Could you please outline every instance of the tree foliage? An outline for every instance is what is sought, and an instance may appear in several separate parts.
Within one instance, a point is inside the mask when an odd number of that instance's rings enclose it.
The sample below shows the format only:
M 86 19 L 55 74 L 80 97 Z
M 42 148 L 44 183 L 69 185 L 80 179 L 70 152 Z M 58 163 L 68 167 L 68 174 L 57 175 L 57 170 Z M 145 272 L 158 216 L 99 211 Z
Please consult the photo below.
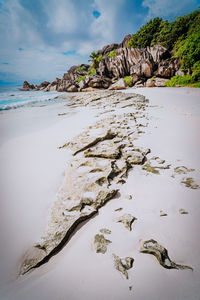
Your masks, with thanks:
M 178 17 L 175 21 L 172 22 L 164 21 L 160 18 L 155 18 L 151 20 L 144 25 L 140 29 L 137 33 L 133 35 L 129 42 L 128 41 L 127 47 L 140 48 L 156 45 L 161 45 L 174 52 L 174 56 L 182 56 L 182 71 L 191 71 L 194 64 L 198 61 L 200 61 L 200 11 L 199 9 L 191 13 L 182 17 Z

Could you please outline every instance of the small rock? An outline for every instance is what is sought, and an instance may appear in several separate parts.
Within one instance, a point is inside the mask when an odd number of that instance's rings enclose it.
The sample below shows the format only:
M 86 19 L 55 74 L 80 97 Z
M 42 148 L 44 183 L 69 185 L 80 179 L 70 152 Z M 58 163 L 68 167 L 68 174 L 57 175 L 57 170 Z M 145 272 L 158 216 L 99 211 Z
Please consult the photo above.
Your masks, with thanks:
M 189 177 L 190 178 L 185 178 L 180 182 L 184 184 L 185 184 L 186 187 L 193 189 L 198 189 L 199 187 L 199 185 L 195 183 L 194 179 Z
M 127 269 L 128 271 L 131 267 L 132 268 L 134 260 L 132 257 L 126 257 L 125 259 L 121 259 L 121 258 L 114 254 L 113 255 L 114 261 L 114 265 L 116 269 L 117 270 L 123 274 L 126 278 L 127 280 L 128 278 L 128 274 Z
M 100 228 L 100 232 L 103 234 L 111 234 L 111 230 L 110 230 L 106 228 L 102 228 L 101 230 Z
M 126 89 L 126 85 L 123 79 L 121 79 L 119 80 L 115 83 L 110 86 L 109 89 L 110 90 L 117 90 Z
M 115 209 L 115 211 L 120 211 L 124 209 L 120 207 L 120 208 Z
M 167 212 L 166 214 L 163 210 L 160 210 L 160 216 L 162 217 L 163 216 L 167 216 Z
M 133 198 L 132 195 L 125 195 L 125 199 L 130 200 L 134 199 Z
M 122 225 L 126 226 L 124 227 L 131 231 L 132 229 L 132 223 L 136 220 L 138 219 L 136 218 L 130 214 L 125 214 L 123 215 L 115 220 L 117 220 L 117 222 L 120 222 L 124 224 Z
M 178 174 L 188 174 L 186 173 L 191 172 L 196 171 L 194 169 L 190 169 L 184 166 L 180 166 L 175 168 L 174 167 L 174 172 Z
M 182 214 L 188 214 L 188 212 L 181 208 L 180 210 L 179 208 L 179 213 Z
M 96 253 L 100 253 L 105 254 L 107 250 L 107 245 L 111 243 L 111 241 L 106 239 L 105 239 L 104 235 L 96 234 L 94 238 L 94 248 L 95 246 Z

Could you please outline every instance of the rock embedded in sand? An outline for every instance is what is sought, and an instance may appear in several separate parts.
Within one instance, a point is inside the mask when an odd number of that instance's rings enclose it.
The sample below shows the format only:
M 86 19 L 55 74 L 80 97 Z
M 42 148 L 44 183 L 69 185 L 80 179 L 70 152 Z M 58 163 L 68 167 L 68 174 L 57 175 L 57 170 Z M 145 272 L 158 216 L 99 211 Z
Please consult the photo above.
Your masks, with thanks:
M 137 162 L 129 159 L 137 154 L 137 160 L 140 160 L 141 165 L 146 158 L 146 155 L 142 149 L 134 150 L 133 143 L 135 137 L 132 133 L 137 132 L 137 118 L 141 118 L 140 114 L 126 113 L 110 115 L 106 118 L 98 120 L 96 123 L 86 129 L 72 140 L 61 147 L 63 150 L 67 147 L 71 149 L 74 154 L 66 169 L 65 176 L 63 183 L 57 194 L 57 201 L 52 205 L 51 214 L 47 228 L 41 241 L 26 255 L 22 264 L 20 273 L 23 274 L 33 268 L 38 267 L 49 260 L 55 254 L 60 251 L 80 223 L 94 216 L 103 205 L 118 193 L 118 183 L 125 183 L 128 175 L 128 172 Z M 147 103 L 147 101 L 144 97 L 133 94 L 125 94 L 109 91 L 110 92 L 86 93 L 80 94 L 71 97 L 76 105 L 81 107 L 88 105 L 104 109 L 122 107 L 125 103 L 130 104 L 138 111 L 145 111 Z M 126 220 L 125 224 L 130 231 L 131 224 L 135 218 L 131 216 L 130 220 Z
M 188 214 L 188 212 L 181 208 L 179 210 L 180 215 L 181 214 Z
M 105 254 L 107 250 L 107 245 L 111 243 L 111 241 L 106 239 L 105 238 L 103 234 L 102 235 L 98 234 L 96 234 L 94 238 L 94 246 L 96 253 L 100 253 Z
M 130 214 L 125 214 L 116 219 L 117 222 L 121 222 L 125 227 L 126 228 L 130 231 L 132 230 L 132 223 L 136 220 L 138 219 L 136 218 Z
M 120 208 L 115 209 L 116 212 L 117 210 L 117 212 L 122 210 L 124 209 L 120 207 Z
M 111 230 L 110 230 L 106 228 L 102 228 L 101 230 L 100 228 L 100 232 L 103 234 L 111 234 Z
M 125 199 L 130 200 L 134 199 L 133 198 L 132 195 L 128 194 L 126 196 L 125 194 Z
M 181 265 L 177 264 L 174 262 L 169 258 L 167 249 L 162 246 L 152 239 L 149 240 L 141 242 L 140 252 L 143 253 L 151 254 L 155 256 L 162 267 L 169 269 L 193 269 L 189 266 Z
M 128 274 L 127 269 L 128 271 L 131 267 L 132 268 L 134 260 L 132 257 L 126 257 L 123 259 L 114 254 L 113 255 L 114 261 L 114 265 L 116 269 L 117 270 L 122 273 L 125 277 L 127 280 L 128 278 Z
M 190 169 L 184 166 L 180 166 L 175 168 L 174 167 L 174 172 L 178 174 L 187 174 L 188 172 L 192 172 L 196 170 L 194 169 Z
M 199 185 L 195 183 L 194 179 L 190 177 L 186 178 L 185 178 L 180 182 L 182 183 L 187 187 L 193 189 L 198 189 L 199 187 Z
M 166 214 L 163 210 L 160 210 L 160 216 L 162 217 L 163 216 L 167 216 L 167 212 Z

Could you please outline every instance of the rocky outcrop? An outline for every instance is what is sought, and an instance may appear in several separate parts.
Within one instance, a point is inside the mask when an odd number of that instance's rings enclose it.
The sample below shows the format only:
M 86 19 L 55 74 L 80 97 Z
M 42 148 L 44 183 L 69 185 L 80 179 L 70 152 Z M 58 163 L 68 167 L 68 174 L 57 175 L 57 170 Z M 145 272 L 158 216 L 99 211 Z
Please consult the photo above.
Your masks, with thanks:
M 35 89 L 35 85 L 31 84 L 30 84 L 26 81 L 24 81 L 22 89 L 21 87 L 20 90 L 28 91 L 31 90 Z
M 26 253 L 19 273 L 23 274 L 27 272 L 31 269 L 37 267 L 46 262 L 66 244 L 72 234 L 79 224 L 97 214 L 98 210 L 117 194 L 120 185 L 124 183 L 128 176 L 128 171 L 136 164 L 138 164 L 138 159 L 133 159 L 137 153 L 141 153 L 143 160 L 139 157 L 141 166 L 148 151 L 134 148 L 133 141 L 140 134 L 138 125 L 136 119 L 140 117 L 139 112 L 143 115 L 148 101 L 143 96 L 132 94 L 123 94 L 110 91 L 102 91 L 90 94 L 82 93 L 71 97 L 73 102 L 80 106 L 85 106 L 89 105 L 101 108 L 105 111 L 105 104 L 111 108 L 131 106 L 138 110 L 137 118 L 133 113 L 124 113 L 116 115 L 111 115 L 97 121 L 93 126 L 86 129 L 72 140 L 59 148 L 61 149 L 70 148 L 72 152 L 72 158 L 67 168 L 64 181 L 57 194 L 57 200 L 53 205 L 51 211 L 51 216 L 46 230 L 44 234 L 37 244 Z M 105 246 L 108 242 L 103 239 L 102 235 L 98 235 L 95 240 L 96 248 L 105 251 Z M 132 216 L 127 222 L 133 222 Z M 127 223 L 129 227 L 132 224 Z
M 31 85 L 24 81 L 23 90 L 40 89 L 38 90 L 51 91 L 68 92 L 81 91 L 89 87 L 90 88 L 107 89 L 112 85 L 111 89 L 117 89 L 115 82 L 127 76 L 131 76 L 132 84 L 136 87 L 141 87 L 146 86 L 151 87 L 155 86 L 160 87 L 166 86 L 164 79 L 168 79 L 177 74 L 183 74 L 180 70 L 181 62 L 180 58 L 175 58 L 171 57 L 171 53 L 165 48 L 163 46 L 157 45 L 145 48 L 128 48 L 127 44 L 131 37 L 130 33 L 124 37 L 123 41 L 119 44 L 112 44 L 105 46 L 100 50 L 97 51 L 97 55 L 100 58 L 95 71 L 94 69 L 91 76 L 91 68 L 88 64 L 74 65 L 64 74 L 62 79 L 57 78 L 52 83 L 44 82 L 37 86 Z M 148 80 L 153 77 L 157 78 L 152 82 Z
M 146 253 L 154 255 L 157 259 L 161 266 L 168 269 L 191 269 L 192 271 L 192 268 L 188 266 L 182 265 L 177 264 L 174 262 L 169 258 L 167 249 L 162 246 L 152 239 L 151 239 L 141 243 L 140 253 Z

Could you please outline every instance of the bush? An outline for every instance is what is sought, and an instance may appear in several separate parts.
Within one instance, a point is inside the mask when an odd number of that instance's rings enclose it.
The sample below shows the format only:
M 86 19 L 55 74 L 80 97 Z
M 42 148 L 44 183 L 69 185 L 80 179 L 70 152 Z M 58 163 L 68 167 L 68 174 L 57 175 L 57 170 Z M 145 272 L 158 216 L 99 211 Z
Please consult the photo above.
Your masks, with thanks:
M 85 79 L 85 76 L 82 76 L 78 78 L 77 81 L 78 83 Z
M 96 73 L 96 70 L 94 69 L 90 69 L 92 70 L 89 70 L 87 74 L 88 76 L 93 75 L 97 74 Z
M 76 71 L 87 71 L 87 67 L 86 66 L 82 66 L 78 68 L 77 67 Z
M 123 79 L 127 86 L 128 85 L 130 87 L 134 86 L 133 85 L 131 78 L 131 76 L 127 76 L 123 78 Z
M 168 87 L 175 87 L 177 85 L 186 86 L 192 84 L 190 83 L 194 83 L 194 78 L 193 80 L 192 75 L 186 75 L 184 76 L 178 75 L 174 76 L 170 79 L 171 80 L 167 82 L 164 84 Z
M 114 51 L 111 51 L 105 55 L 110 57 L 111 57 L 111 58 L 116 56 L 116 49 L 112 50 Z

